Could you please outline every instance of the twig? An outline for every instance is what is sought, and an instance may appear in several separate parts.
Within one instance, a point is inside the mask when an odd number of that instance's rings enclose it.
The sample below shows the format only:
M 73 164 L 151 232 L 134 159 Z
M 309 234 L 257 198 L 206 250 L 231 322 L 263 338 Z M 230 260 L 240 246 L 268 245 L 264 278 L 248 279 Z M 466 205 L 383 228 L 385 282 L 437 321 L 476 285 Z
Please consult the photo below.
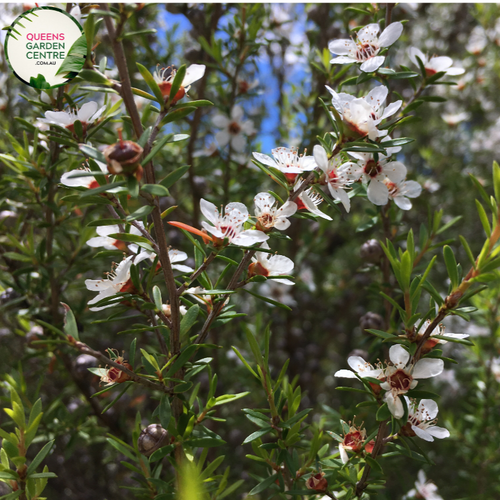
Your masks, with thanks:
M 205 260 L 200 266 L 189 278 L 189 284 L 184 283 L 177 291 L 177 294 L 180 296 L 186 289 L 197 277 L 203 273 L 215 258 L 217 254 L 212 252 Z
M 152 381 L 139 375 L 131 370 L 107 357 L 99 351 L 94 350 L 84 343 L 77 341 L 75 341 L 70 344 L 84 354 L 87 354 L 129 375 L 130 379 L 144 386 L 154 390 L 158 390 L 167 394 L 172 395 L 173 391 L 165 385 Z

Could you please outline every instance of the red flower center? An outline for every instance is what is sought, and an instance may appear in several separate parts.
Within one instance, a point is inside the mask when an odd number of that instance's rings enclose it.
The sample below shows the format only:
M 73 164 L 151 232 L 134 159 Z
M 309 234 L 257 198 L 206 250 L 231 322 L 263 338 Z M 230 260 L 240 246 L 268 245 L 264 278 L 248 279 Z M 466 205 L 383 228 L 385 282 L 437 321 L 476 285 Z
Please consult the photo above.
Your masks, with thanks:
M 235 135 L 239 133 L 241 130 L 241 126 L 236 122 L 231 122 L 228 128 L 230 133 Z
M 364 168 L 364 173 L 369 176 L 373 178 L 377 176 L 382 170 L 382 167 L 378 164 L 380 163 L 373 161 L 375 160 L 369 160 L 366 164 Z
M 379 48 L 369 43 L 361 44 L 358 43 L 356 53 L 356 59 L 362 61 L 360 60 L 364 61 L 376 55 L 378 49 Z
M 397 391 L 406 392 L 410 389 L 411 384 L 413 380 L 413 377 L 401 369 L 399 369 L 388 378 L 389 383 L 392 389 L 396 389 Z

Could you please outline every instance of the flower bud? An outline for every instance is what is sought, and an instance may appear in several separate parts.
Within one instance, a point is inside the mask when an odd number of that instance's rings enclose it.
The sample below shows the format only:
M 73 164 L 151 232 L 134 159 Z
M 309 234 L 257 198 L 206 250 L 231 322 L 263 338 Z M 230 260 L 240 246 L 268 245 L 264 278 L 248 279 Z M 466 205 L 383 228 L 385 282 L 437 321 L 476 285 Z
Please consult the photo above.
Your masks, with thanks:
M 168 440 L 168 434 L 166 430 L 162 428 L 160 424 L 151 424 L 142 430 L 140 435 L 138 439 L 138 448 L 139 452 L 145 456 L 149 457 L 152 453 L 160 448 L 166 444 Z
M 139 163 L 144 149 L 138 144 L 132 141 L 122 140 L 121 130 L 119 130 L 120 141 L 107 147 L 104 151 L 104 156 L 107 163 L 109 172 L 115 175 L 123 174 L 126 175 L 131 175 L 137 172 L 142 175 L 142 168 Z
M 360 251 L 360 255 L 363 260 L 368 263 L 375 264 L 379 263 L 384 254 L 383 250 L 379 242 L 374 239 L 370 239 L 364 243 L 361 247 Z
M 306 482 L 306 488 L 322 492 L 326 491 L 328 486 L 327 480 L 324 477 L 326 473 L 322 472 L 320 473 L 314 474 L 309 477 Z
M 384 320 L 382 316 L 376 313 L 370 311 L 363 315 L 360 319 L 360 327 L 363 331 L 369 329 L 384 330 L 385 326 Z

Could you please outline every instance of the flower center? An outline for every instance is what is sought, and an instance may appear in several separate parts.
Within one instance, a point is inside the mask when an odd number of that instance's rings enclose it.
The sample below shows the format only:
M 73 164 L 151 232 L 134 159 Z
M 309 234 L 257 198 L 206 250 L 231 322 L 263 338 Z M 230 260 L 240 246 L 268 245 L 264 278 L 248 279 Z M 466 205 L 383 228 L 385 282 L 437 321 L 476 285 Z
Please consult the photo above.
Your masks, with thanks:
M 168 98 L 170 96 L 171 86 L 172 88 L 172 83 L 168 81 L 165 81 L 158 84 L 158 85 L 164 98 Z M 174 104 L 185 96 L 186 92 L 183 86 L 181 86 L 177 92 L 175 96 L 172 101 L 172 104 Z
M 123 285 L 120 289 L 119 291 L 122 292 L 126 292 L 133 293 L 133 292 L 135 289 L 131 279 L 129 278 Z
M 380 166 L 378 162 L 376 162 L 372 159 L 367 162 L 364 168 L 364 173 L 369 176 L 369 177 L 374 178 L 382 171 L 382 167 Z
M 358 43 L 356 51 L 356 59 L 360 61 L 365 61 L 370 58 L 374 56 L 378 53 L 378 47 L 374 45 L 368 43 L 362 44 Z
M 427 68 L 427 66 L 425 69 L 426 75 L 430 77 L 431 76 L 432 76 L 437 73 L 437 71 L 431 68 Z
M 357 431 L 352 431 L 354 432 L 349 432 L 345 437 L 343 443 L 345 447 L 348 447 L 354 451 L 358 451 L 361 447 L 362 444 L 364 440 L 361 434 L 361 432 Z
M 391 388 L 399 393 L 403 393 L 407 392 L 410 388 L 412 381 L 413 381 L 413 377 L 400 368 L 395 373 L 391 375 L 388 379 Z
M 224 235 L 226 237 L 230 239 L 234 238 L 237 234 L 235 228 L 232 226 L 220 226 L 220 230 Z
M 231 122 L 228 128 L 230 133 L 235 135 L 239 133 L 241 130 L 241 129 L 240 125 L 236 122 Z
M 274 225 L 275 218 L 272 214 L 268 213 L 265 213 L 258 217 L 258 220 L 260 224 L 263 228 L 269 229 L 273 227 Z
M 398 192 L 398 185 L 390 181 L 386 181 L 385 183 L 388 189 L 389 193 L 392 197 L 396 196 Z
M 127 246 L 125 242 L 120 240 L 114 240 L 116 241 L 112 244 L 118 249 L 124 251 L 127 249 Z
M 249 265 L 249 274 L 252 276 L 258 275 L 267 277 L 269 275 L 269 271 L 265 268 L 264 268 L 260 262 L 255 262 Z
M 96 188 L 100 186 L 99 183 L 95 180 L 93 180 L 88 186 L 89 189 L 93 189 Z

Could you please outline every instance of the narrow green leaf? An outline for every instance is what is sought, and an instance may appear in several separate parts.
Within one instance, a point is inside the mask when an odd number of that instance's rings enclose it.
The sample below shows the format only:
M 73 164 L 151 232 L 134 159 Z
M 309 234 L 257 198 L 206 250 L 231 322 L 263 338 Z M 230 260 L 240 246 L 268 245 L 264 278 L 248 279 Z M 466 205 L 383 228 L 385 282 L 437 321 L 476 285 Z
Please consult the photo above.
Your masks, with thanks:
M 165 99 L 160 89 L 153 76 L 146 67 L 139 63 L 136 64 L 139 70 L 146 83 L 155 95 L 157 101 L 163 109 Z
M 30 474 L 34 473 L 36 469 L 42 462 L 48 454 L 50 451 L 54 443 L 54 439 L 53 441 L 48 442 L 40 451 L 32 461 L 28 467 L 27 472 L 28 477 Z

